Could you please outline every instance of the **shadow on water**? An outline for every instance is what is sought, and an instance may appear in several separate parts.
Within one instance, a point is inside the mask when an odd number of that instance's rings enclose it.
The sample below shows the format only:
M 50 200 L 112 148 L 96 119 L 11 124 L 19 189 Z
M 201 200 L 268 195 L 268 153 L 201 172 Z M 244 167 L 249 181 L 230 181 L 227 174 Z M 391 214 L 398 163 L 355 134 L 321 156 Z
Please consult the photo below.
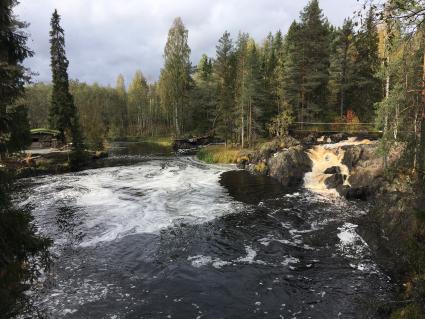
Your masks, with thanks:
M 292 191 L 294 189 L 285 188 L 276 180 L 268 176 L 253 175 L 246 171 L 229 171 L 222 174 L 220 180 L 220 184 L 224 186 L 232 197 L 241 202 L 251 204 L 256 204 L 261 201 L 283 195 Z

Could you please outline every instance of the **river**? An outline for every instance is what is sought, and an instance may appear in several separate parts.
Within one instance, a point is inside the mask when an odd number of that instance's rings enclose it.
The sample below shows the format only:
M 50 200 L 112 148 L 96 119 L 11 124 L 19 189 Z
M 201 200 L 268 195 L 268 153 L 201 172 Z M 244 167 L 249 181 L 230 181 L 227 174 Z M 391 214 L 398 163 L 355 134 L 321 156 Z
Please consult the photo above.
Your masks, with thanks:
M 31 207 L 40 233 L 53 239 L 51 269 L 40 275 L 40 281 L 27 293 L 42 318 L 330 318 L 376 318 L 376 305 L 390 298 L 392 287 L 391 281 L 374 261 L 374 253 L 358 233 L 356 221 L 368 212 L 366 203 L 350 202 L 333 194 L 317 193 L 305 188 L 286 189 L 269 177 L 253 176 L 232 166 L 203 164 L 192 157 L 178 157 L 159 152 L 155 155 L 140 154 L 137 147 L 133 149 L 121 145 L 112 155 L 105 167 L 74 173 L 33 178 L 21 181 L 21 189 L 16 199 L 20 206 Z

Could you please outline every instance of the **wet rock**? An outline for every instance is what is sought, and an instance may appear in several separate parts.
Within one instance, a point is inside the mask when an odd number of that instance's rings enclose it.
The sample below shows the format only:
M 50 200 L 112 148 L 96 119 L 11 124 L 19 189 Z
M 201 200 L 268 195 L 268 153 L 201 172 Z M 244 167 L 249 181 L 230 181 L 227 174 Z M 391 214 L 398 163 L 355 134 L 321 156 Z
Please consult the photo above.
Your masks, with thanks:
M 264 143 L 258 151 L 254 153 L 252 158 L 252 162 L 266 161 L 275 154 L 289 148 L 297 146 L 301 144 L 298 140 L 290 136 L 279 138 L 273 140 L 269 142 Z
M 326 177 L 325 184 L 329 189 L 339 188 L 338 187 L 343 185 L 344 181 L 343 175 L 339 174 L 333 174 L 333 175 L 327 178 Z
M 320 136 L 320 134 L 318 133 L 311 133 L 306 137 L 302 139 L 302 144 L 307 145 L 312 145 L 317 144 L 317 140 Z
M 341 170 L 340 167 L 336 166 L 332 166 L 334 167 L 327 168 L 324 172 L 324 174 L 341 174 Z
M 338 133 L 336 134 L 330 135 L 328 138 L 330 139 L 331 143 L 338 143 L 348 139 L 349 135 L 345 133 Z
M 312 164 L 310 159 L 304 150 L 303 146 L 295 146 L 278 153 L 277 153 L 267 161 L 268 173 L 270 176 L 276 178 L 282 185 L 287 186 L 296 186 L 302 183 L 305 173 L 311 170 Z

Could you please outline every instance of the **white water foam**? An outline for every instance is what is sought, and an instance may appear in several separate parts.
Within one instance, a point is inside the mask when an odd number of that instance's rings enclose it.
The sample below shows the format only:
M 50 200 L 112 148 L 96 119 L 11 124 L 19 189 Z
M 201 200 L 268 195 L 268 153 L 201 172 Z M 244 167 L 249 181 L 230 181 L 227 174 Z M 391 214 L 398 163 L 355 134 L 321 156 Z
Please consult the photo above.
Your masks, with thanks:
M 338 167 L 342 175 L 346 177 L 344 181 L 344 185 L 350 186 L 348 180 L 350 173 L 348 167 L 342 163 L 345 154 L 345 150 L 341 148 L 342 146 L 372 144 L 371 140 L 358 140 L 354 137 L 352 137 L 347 140 L 332 144 L 317 145 L 310 149 L 307 153 L 312 162 L 312 171 L 305 174 L 304 179 L 304 187 L 318 193 L 322 193 L 334 196 L 338 196 L 336 189 L 328 189 L 324 181 L 333 174 L 325 174 L 326 169 L 333 167 Z
M 220 174 L 230 168 L 215 166 L 207 166 L 185 159 L 175 160 L 153 161 L 133 166 L 108 168 L 87 171 L 77 174 L 67 174 L 45 179 L 45 184 L 35 187 L 32 191 L 32 195 L 24 204 L 31 204 L 35 207 L 34 212 L 38 219 L 47 218 L 49 213 L 44 212 L 45 207 L 54 207 L 57 211 L 61 206 L 74 207 L 78 213 L 79 226 L 85 235 L 80 246 L 92 246 L 101 242 L 110 241 L 132 234 L 149 233 L 157 233 L 163 229 L 174 225 L 185 224 L 198 224 L 210 221 L 217 217 L 238 211 L 241 204 L 232 200 L 225 190 L 219 183 Z M 46 222 L 46 227 L 51 226 Z

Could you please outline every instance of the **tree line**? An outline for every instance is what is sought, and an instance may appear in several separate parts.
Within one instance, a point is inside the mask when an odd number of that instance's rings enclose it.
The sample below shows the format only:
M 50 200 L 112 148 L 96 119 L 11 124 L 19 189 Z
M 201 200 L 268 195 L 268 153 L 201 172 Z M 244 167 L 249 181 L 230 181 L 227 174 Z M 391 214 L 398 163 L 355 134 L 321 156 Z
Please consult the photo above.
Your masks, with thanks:
M 370 122 L 375 118 L 374 103 L 381 101 L 384 94 L 383 82 L 378 73 L 382 61 L 379 50 L 379 34 L 376 25 L 375 11 L 371 9 L 361 25 L 357 27 L 351 19 L 346 19 L 342 27 L 332 26 L 324 16 L 317 0 L 311 0 L 301 13 L 299 20 L 293 22 L 285 36 L 281 32 L 271 33 L 259 44 L 248 34 L 240 32 L 234 40 L 226 30 L 218 41 L 214 58 L 203 54 L 196 67 L 191 64 L 187 30 L 180 18 L 176 18 L 169 31 L 164 51 L 164 63 L 158 82 L 148 83 L 141 71 L 136 71 L 132 80 L 127 87 L 121 74 L 117 79 L 115 88 L 70 81 L 69 88 L 79 114 L 81 129 L 90 145 L 101 145 L 105 139 L 133 136 L 190 135 L 215 134 L 230 143 L 237 143 L 243 147 L 252 145 L 260 137 L 268 137 L 274 132 L 273 125 L 281 117 L 299 122 L 344 122 L 348 111 L 356 115 L 359 121 Z M 29 119 L 32 127 L 49 126 L 47 111 L 53 103 L 52 96 L 55 85 L 39 83 L 27 88 L 26 102 L 29 106 Z

